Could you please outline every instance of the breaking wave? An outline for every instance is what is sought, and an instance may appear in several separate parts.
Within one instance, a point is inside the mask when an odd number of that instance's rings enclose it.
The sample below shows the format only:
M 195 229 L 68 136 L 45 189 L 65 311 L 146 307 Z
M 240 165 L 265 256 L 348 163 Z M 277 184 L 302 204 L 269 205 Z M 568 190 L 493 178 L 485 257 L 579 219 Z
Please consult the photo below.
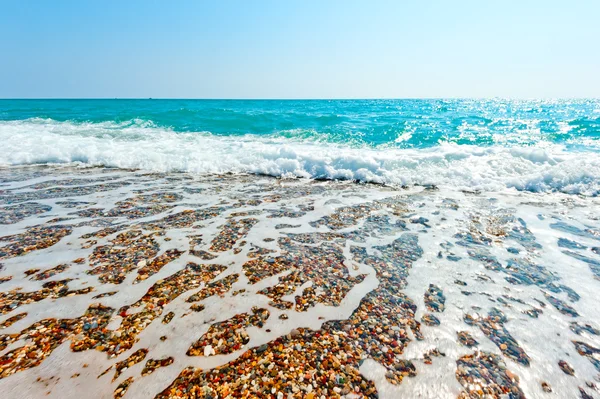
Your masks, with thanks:
M 538 192 L 560 192 L 597 196 L 600 192 L 600 153 L 593 147 L 577 150 L 568 150 L 560 144 L 540 143 L 535 146 L 505 146 L 497 144 L 486 146 L 443 143 L 427 148 L 414 149 L 345 144 L 324 140 L 316 133 L 287 131 L 268 135 L 240 135 L 234 136 L 214 135 L 209 132 L 175 132 L 147 121 L 107 122 L 84 123 L 34 118 L 32 119 L 0 122 L 0 138 L 3 147 L 0 153 L 0 164 L 5 166 L 56 163 L 79 163 L 124 168 L 134 168 L 153 171 L 182 171 L 194 173 L 253 173 L 277 176 L 328 179 L 346 179 L 394 185 L 434 185 L 461 189 L 494 191 L 509 188 Z

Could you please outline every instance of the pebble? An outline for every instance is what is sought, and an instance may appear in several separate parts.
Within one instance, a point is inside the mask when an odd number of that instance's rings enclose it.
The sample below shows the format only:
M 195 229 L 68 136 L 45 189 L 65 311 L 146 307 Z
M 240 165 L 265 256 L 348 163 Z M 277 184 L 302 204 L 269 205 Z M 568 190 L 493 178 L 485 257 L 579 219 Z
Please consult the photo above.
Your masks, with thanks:
M 206 345 L 204 348 L 203 352 L 205 357 L 212 356 L 210 355 L 215 355 L 216 353 L 212 346 L 210 345 Z

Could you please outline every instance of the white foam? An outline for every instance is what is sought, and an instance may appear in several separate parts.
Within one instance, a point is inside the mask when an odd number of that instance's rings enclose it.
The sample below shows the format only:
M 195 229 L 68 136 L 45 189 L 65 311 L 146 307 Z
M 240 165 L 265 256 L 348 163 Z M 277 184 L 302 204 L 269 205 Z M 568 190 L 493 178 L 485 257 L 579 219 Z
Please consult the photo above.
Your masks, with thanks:
M 276 135 L 217 136 L 206 132 L 178 133 L 143 121 L 88 123 L 61 122 L 40 118 L 21 121 L 0 121 L 0 138 L 4 148 L 0 155 L 0 165 L 20 165 L 44 163 L 79 163 L 156 171 L 185 171 L 195 173 L 209 173 L 242 172 L 310 178 L 348 179 L 396 185 L 431 184 L 462 189 L 497 190 L 508 188 L 538 192 L 553 191 L 591 195 L 600 194 L 600 154 L 596 151 L 568 152 L 561 146 L 548 144 L 531 147 L 506 147 L 498 145 L 483 147 L 443 143 L 435 147 L 426 149 L 412 149 L 356 147 L 320 142 L 313 138 L 298 139 Z

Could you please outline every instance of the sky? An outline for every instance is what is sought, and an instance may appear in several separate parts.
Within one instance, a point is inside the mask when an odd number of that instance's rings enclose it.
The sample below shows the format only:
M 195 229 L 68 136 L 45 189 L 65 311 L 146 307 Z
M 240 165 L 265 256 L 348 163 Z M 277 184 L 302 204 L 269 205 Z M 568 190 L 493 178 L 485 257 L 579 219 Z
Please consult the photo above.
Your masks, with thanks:
M 600 97 L 600 1 L 596 0 L 414 1 L 390 0 L 213 0 L 137 1 L 0 0 L 0 98 L 386 98 L 495 97 L 525 98 Z

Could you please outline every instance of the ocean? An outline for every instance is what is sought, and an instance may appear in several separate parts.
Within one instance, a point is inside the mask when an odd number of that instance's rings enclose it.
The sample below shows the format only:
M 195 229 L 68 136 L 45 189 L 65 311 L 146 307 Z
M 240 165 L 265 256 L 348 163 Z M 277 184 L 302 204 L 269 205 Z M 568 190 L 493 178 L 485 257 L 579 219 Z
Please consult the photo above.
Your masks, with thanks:
M 275 176 L 323 179 L 345 179 L 393 185 L 432 185 L 486 191 L 509 189 L 539 192 L 561 192 L 594 196 L 600 193 L 600 100 L 424 100 L 158 100 L 0 100 L 0 138 L 5 146 L 0 156 L 0 165 L 61 164 L 76 163 L 157 171 L 184 171 L 194 173 L 251 173 Z
M 413 398 L 434 399 L 529 398 L 598 398 L 600 363 L 600 100 L 519 101 L 499 100 L 334 100 L 330 101 L 148 100 L 0 100 L 0 390 L 3 398 L 153 398 L 384 399 Z

